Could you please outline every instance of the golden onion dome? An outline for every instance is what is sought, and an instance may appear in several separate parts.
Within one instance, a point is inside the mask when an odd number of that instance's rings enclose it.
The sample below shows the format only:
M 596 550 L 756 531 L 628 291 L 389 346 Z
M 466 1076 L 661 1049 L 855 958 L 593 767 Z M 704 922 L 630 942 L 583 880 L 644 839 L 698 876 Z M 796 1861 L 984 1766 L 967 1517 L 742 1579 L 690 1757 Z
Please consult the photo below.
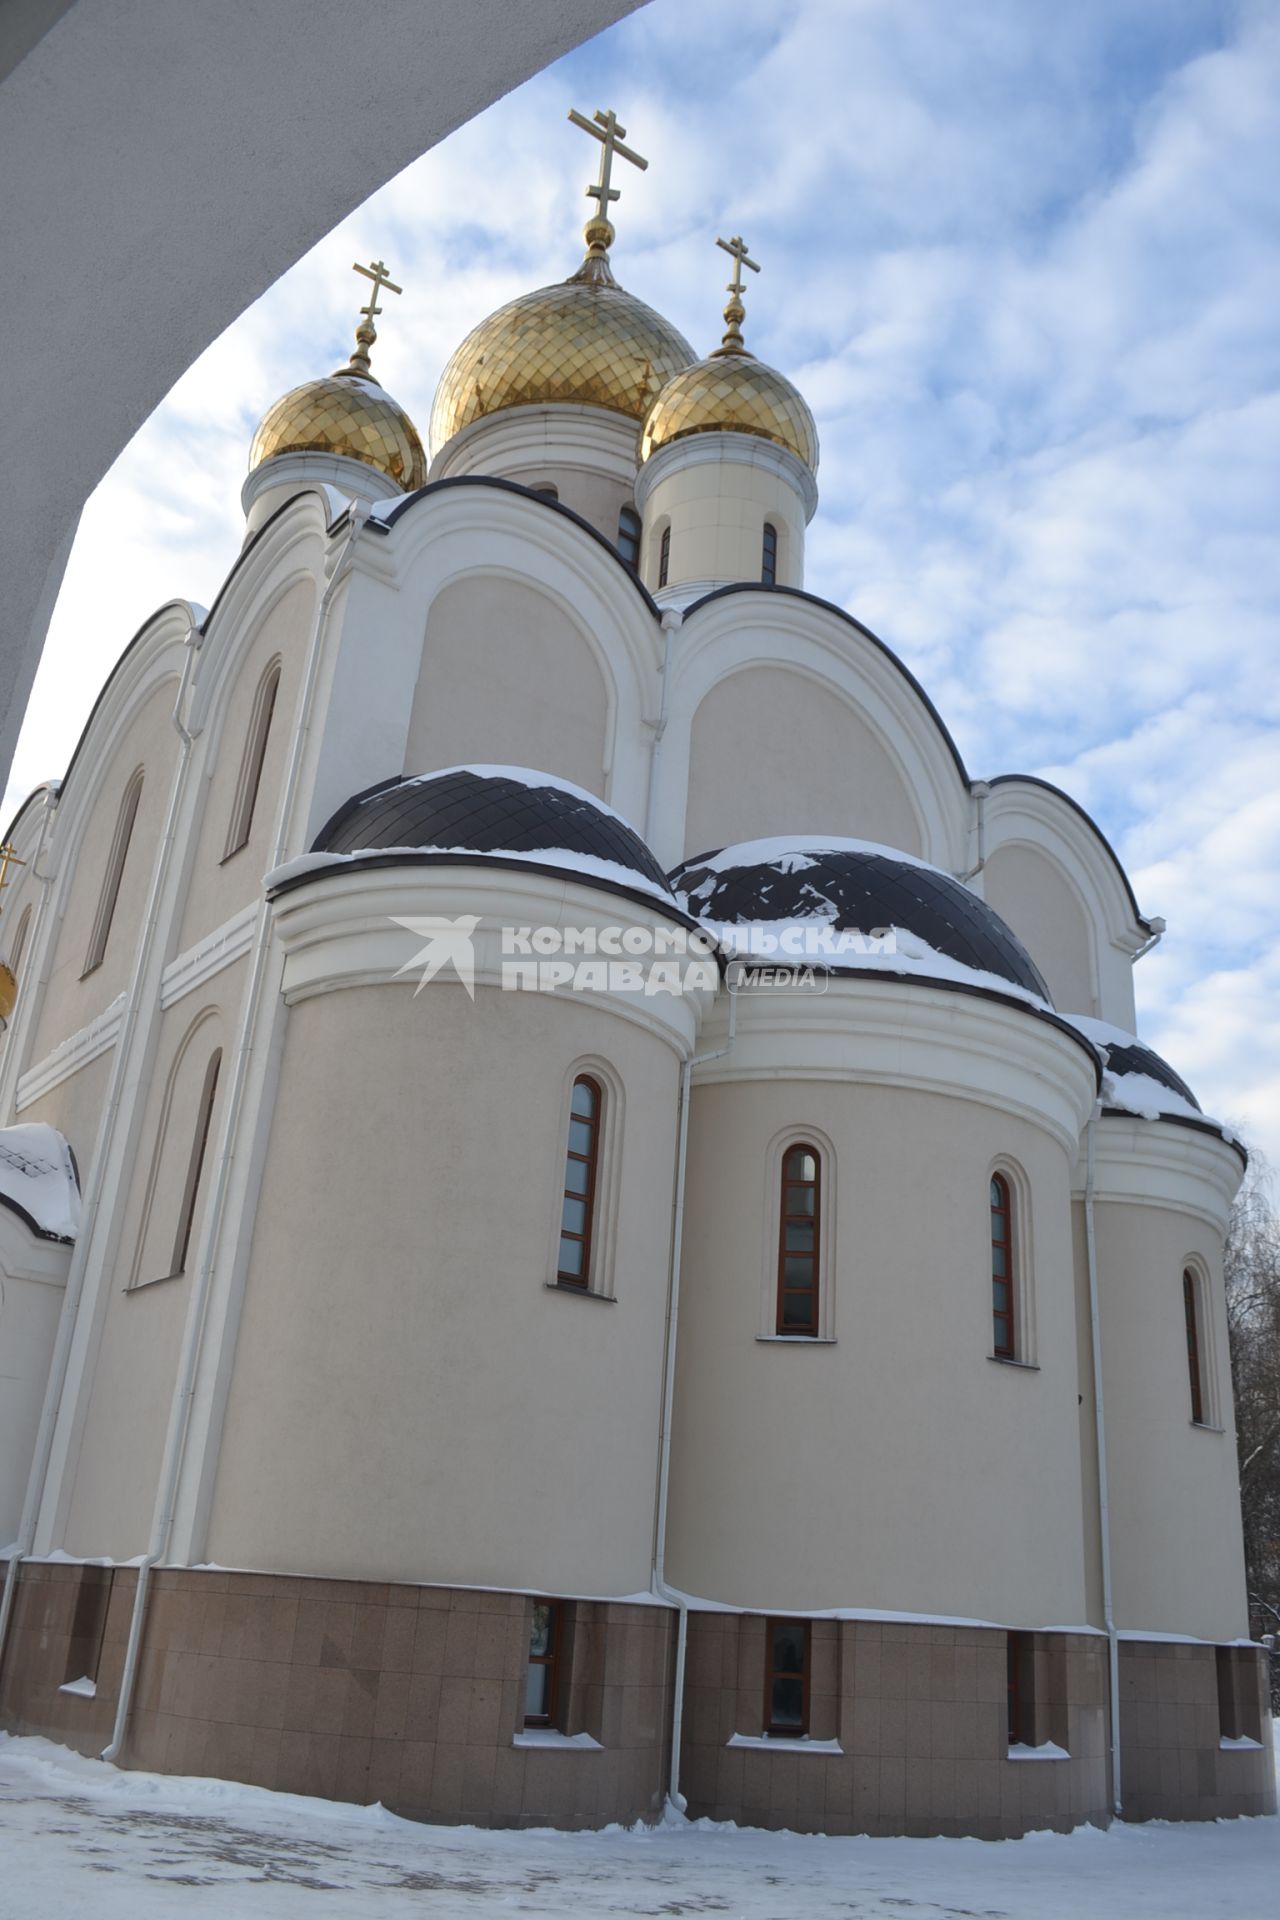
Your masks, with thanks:
M 379 260 L 368 267 L 357 264 L 354 270 L 374 282 L 373 292 L 356 331 L 356 346 L 347 365 L 327 377 L 314 379 L 291 390 L 274 403 L 257 427 L 250 450 L 249 465 L 251 473 L 271 457 L 289 453 L 327 453 L 357 460 L 387 475 L 407 492 L 425 483 L 426 463 L 421 440 L 409 416 L 371 375 L 369 351 L 377 339 L 373 318 L 381 311 L 376 302 L 383 288 L 398 294 L 402 290 L 389 279 L 385 265 Z
M 571 279 L 522 295 L 481 322 L 455 350 L 437 386 L 429 432 L 433 457 L 458 431 L 489 414 L 525 405 L 570 404 L 598 407 L 641 421 L 664 383 L 694 360 L 694 349 L 664 317 L 616 284 L 602 246 L 595 248 Z
M 358 460 L 384 473 L 408 492 L 424 484 L 426 468 L 424 451 L 416 429 L 404 410 L 372 379 L 351 376 L 345 368 L 328 377 L 311 380 L 285 394 L 267 412 L 254 434 L 249 462 L 251 472 L 272 456 L 294 452 L 324 452 Z
M 719 350 L 677 373 L 657 395 L 644 421 L 640 460 L 677 439 L 704 432 L 738 432 L 763 438 L 786 448 L 816 474 L 819 456 L 818 434 L 812 412 L 798 390 L 784 375 L 755 358 L 744 346 L 741 326 L 744 318 L 742 266 L 759 271 L 741 238 L 716 243 L 735 260 L 734 280 L 729 284 L 730 299 L 724 310 L 726 329 Z
M 809 407 L 793 384 L 784 376 L 743 350 L 714 354 L 675 375 L 656 397 L 643 425 L 641 460 L 678 438 L 702 432 L 727 431 L 755 435 L 785 447 L 816 473 L 819 455 L 817 428 Z

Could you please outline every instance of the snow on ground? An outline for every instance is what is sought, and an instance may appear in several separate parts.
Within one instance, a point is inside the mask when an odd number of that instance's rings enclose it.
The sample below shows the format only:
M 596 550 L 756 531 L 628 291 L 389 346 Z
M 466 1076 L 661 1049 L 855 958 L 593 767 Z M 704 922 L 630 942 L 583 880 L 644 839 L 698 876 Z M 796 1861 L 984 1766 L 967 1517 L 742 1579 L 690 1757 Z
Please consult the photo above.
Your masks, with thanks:
M 732 1920 L 1137 1920 L 1273 1920 L 1280 1911 L 1280 1818 L 1199 1825 L 1149 1824 L 1009 1841 L 824 1838 L 682 1822 L 661 1828 L 574 1834 L 426 1827 L 385 1813 L 218 1781 L 122 1772 L 42 1740 L 0 1736 L 0 1918 L 34 1915 L 49 1920 L 90 1912 L 103 1920 L 422 1920 L 497 1920 L 497 1916 L 730 1916 Z

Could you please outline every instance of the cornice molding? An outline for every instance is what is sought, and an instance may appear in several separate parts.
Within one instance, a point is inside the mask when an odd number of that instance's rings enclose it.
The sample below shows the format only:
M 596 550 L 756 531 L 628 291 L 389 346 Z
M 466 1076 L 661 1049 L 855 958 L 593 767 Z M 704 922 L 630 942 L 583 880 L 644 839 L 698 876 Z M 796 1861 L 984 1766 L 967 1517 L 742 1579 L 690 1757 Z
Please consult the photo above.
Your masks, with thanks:
M 20 1077 L 16 1090 L 15 1107 L 19 1113 L 89 1064 L 115 1044 L 124 1015 L 127 995 L 123 993 L 92 1021 L 62 1042 Z

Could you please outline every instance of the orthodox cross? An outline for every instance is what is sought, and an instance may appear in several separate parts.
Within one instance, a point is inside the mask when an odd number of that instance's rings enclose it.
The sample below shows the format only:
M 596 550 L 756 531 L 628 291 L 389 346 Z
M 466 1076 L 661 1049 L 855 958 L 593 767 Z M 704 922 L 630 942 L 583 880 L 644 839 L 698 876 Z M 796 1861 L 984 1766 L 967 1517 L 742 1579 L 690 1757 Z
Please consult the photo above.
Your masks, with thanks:
M 341 370 L 344 374 L 371 377 L 369 349 L 377 339 L 374 319 L 382 310 L 378 303 L 378 296 L 383 289 L 399 295 L 403 290 L 391 280 L 388 268 L 380 259 L 368 266 L 353 262 L 353 270 L 372 281 L 373 285 L 368 304 L 360 310 L 362 321 L 356 332 L 357 347 L 350 357 L 349 367 Z
M 612 161 L 615 153 L 642 170 L 647 170 L 648 161 L 624 144 L 626 129 L 618 121 L 612 108 L 606 112 L 596 111 L 592 121 L 571 108 L 567 116 L 571 122 L 599 141 L 602 147 L 599 181 L 586 187 L 586 195 L 598 201 L 597 218 L 608 225 L 609 203 L 620 197 L 619 190 L 611 187 Z
M 728 241 L 718 237 L 716 244 L 734 259 L 734 276 L 727 289 L 732 297 L 723 312 L 727 325 L 719 353 L 745 353 L 741 325 L 746 313 L 741 298 L 745 286 L 741 278 L 743 265 L 758 273 L 761 266 L 749 257 L 747 245 L 740 235 Z
M 19 858 L 16 853 L 16 849 L 9 842 L 0 846 L 0 890 L 11 884 L 8 878 L 9 869 L 11 865 L 25 866 L 27 863 Z

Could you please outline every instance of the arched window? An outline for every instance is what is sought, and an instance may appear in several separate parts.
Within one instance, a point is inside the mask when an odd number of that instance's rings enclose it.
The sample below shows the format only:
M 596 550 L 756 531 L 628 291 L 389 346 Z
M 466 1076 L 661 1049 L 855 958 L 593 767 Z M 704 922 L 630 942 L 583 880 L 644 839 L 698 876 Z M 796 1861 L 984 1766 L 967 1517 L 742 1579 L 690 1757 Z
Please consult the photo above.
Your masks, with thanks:
M 1192 1269 L 1185 1269 L 1183 1275 L 1183 1297 L 1188 1368 L 1191 1399 L 1192 1419 L 1195 1424 L 1205 1424 L 1204 1416 L 1205 1402 L 1197 1278 Z
M 626 565 L 634 572 L 638 569 L 642 524 L 640 515 L 633 507 L 625 506 L 621 509 L 618 526 L 617 551 Z
M 660 542 L 658 581 L 659 588 L 668 585 L 669 574 L 671 539 L 671 526 L 669 522 L 663 529 Z
M 762 551 L 762 568 L 761 579 L 763 584 L 775 584 L 777 577 L 778 536 L 776 525 L 766 521 L 763 528 Z
M 176 1233 L 170 1273 L 174 1277 L 185 1272 L 220 1070 L 221 1052 L 218 1048 L 211 1056 L 206 1070 L 199 1103 Z
M 249 841 L 265 756 L 280 681 L 281 665 L 277 660 L 265 672 L 258 686 L 248 729 L 223 859 L 228 859 L 244 847 Z
M 82 977 L 96 970 L 104 958 L 143 785 L 144 772 L 140 768 L 132 775 L 122 797 L 114 835 L 105 870 Z
M 782 1159 L 776 1332 L 780 1335 L 815 1336 L 819 1333 L 819 1264 L 821 1221 L 821 1159 L 816 1149 L 804 1143 L 789 1147 Z
M 993 1324 L 993 1352 L 997 1358 L 1015 1358 L 1013 1203 L 1009 1182 L 1003 1174 L 995 1173 L 990 1182 L 992 1302 Z
M 17 929 L 9 952 L 8 963 L 11 972 L 17 981 L 30 929 L 32 910 L 29 904 L 23 911 L 18 922 Z
M 591 1282 L 593 1232 L 599 1173 L 601 1124 L 603 1117 L 603 1089 L 593 1076 L 581 1075 L 573 1082 L 563 1190 L 557 1283 L 587 1289 Z

